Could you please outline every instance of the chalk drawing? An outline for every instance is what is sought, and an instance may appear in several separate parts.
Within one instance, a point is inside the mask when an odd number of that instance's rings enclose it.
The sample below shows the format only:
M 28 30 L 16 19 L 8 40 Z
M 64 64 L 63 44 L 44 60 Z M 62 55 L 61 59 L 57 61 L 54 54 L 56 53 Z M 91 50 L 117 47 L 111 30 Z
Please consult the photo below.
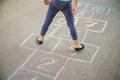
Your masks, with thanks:
M 80 8 L 78 7 L 84 6 L 84 9 L 83 7 L 82 11 L 87 10 L 95 11 L 97 14 L 103 14 L 107 15 L 110 14 L 111 8 L 106 6 L 99 5 L 91 3 L 85 2 L 83 2 L 79 1 L 78 4 L 77 8 Z
M 79 22 L 81 23 L 82 22 L 83 25 L 87 25 L 84 27 L 83 26 L 79 27 L 79 29 L 84 30 L 88 29 L 88 31 L 91 31 L 91 32 L 96 32 L 96 33 L 103 33 L 104 30 L 105 30 L 106 26 L 108 24 L 108 21 L 104 21 L 104 20 L 98 20 L 98 19 L 89 19 L 92 18 L 91 16 L 90 18 L 83 18 L 83 17 L 78 17 L 76 16 L 77 17 L 77 20 L 76 20 L 77 22 L 76 22 L 76 26 Z M 93 29 L 92 30 L 93 26 L 96 26 L 96 28 Z M 100 24 L 102 24 L 103 26 L 101 26 Z M 100 26 L 97 26 L 97 25 L 100 25 Z M 98 27 L 98 29 L 96 29 Z
M 57 38 L 58 40 L 58 42 L 57 42 L 55 47 L 53 48 L 51 52 L 46 51 L 42 50 L 38 50 L 49 54 L 55 55 L 66 58 L 70 58 L 70 59 L 78 61 L 83 62 L 89 63 L 89 61 L 85 61 L 85 60 L 78 59 L 67 57 L 63 56 L 65 55 L 59 55 L 61 54 L 54 53 L 54 51 L 58 46 L 60 44 L 61 40 L 65 40 L 73 42 L 72 41 L 71 39 L 60 38 L 62 37 L 48 36 L 52 38 Z M 84 43 L 85 38 L 86 39 L 88 32 L 88 30 L 84 30 L 86 31 L 84 36 L 82 40 L 81 39 L 80 43 Z M 36 32 L 35 35 L 37 34 Z M 38 32 L 38 34 L 39 34 L 39 33 Z M 46 36 L 46 38 L 47 38 L 47 37 Z M 87 44 L 86 45 L 87 47 Z M 96 48 L 96 47 L 95 46 L 95 48 Z M 74 54 L 74 53 L 73 52 L 73 54 Z M 93 52 L 93 54 L 94 54 L 94 53 Z
M 51 51 L 39 50 L 33 48 L 25 47 L 24 45 L 30 38 L 31 37 L 35 34 L 40 34 L 38 33 L 33 33 L 24 40 L 20 45 L 20 47 L 22 47 L 26 49 L 32 50 L 33 52 L 31 54 L 19 68 L 10 76 L 9 76 L 7 80 L 12 80 L 13 77 L 21 70 L 27 71 L 29 72 L 36 73 L 43 76 L 50 78 L 50 80 L 57 80 L 58 77 L 62 71 L 71 59 L 72 60 L 80 62 L 91 63 L 92 63 L 95 57 L 99 51 L 100 49 L 100 47 L 89 43 L 85 43 L 84 42 L 88 34 L 88 32 L 90 32 L 103 33 L 103 32 L 105 29 L 107 25 L 108 21 L 93 19 L 91 18 L 93 18 L 95 14 L 103 14 L 108 15 L 110 13 L 111 9 L 110 7 L 99 5 L 91 3 L 85 2 L 80 2 L 79 0 L 77 8 L 79 9 L 79 10 L 76 15 L 75 18 L 75 24 L 76 26 L 79 21 L 79 19 L 84 20 L 82 19 L 86 20 L 84 21 L 87 28 L 86 30 L 85 28 L 85 34 L 83 38 L 80 42 L 80 43 L 84 43 L 86 45 L 88 45 L 92 47 L 96 48 L 95 54 L 94 52 L 90 60 L 86 61 L 88 60 L 83 60 L 75 58 L 72 57 L 78 53 L 76 52 L 75 52 L 69 57 L 55 53 L 53 53 L 58 46 L 62 40 L 72 41 L 73 40 L 62 38 L 57 36 L 53 36 L 54 33 L 58 30 L 59 26 L 64 26 L 66 23 L 66 19 L 61 16 L 63 18 L 59 18 L 57 21 L 57 24 L 52 23 L 54 24 L 51 25 L 55 25 L 57 26 L 49 35 L 48 33 L 48 37 L 53 38 L 59 39 L 58 40 L 58 41 Z M 46 74 L 39 72 L 35 71 L 25 68 L 23 68 L 23 67 L 38 51 L 44 52 L 48 54 L 62 57 L 66 59 L 65 63 L 63 65 L 59 70 L 55 76 L 54 77 L 47 74 Z M 47 68 L 47 66 L 54 64 L 55 64 L 56 61 L 52 58 L 50 57 L 46 57 L 44 58 L 39 61 L 43 63 L 42 64 L 38 64 L 36 67 L 36 69 L 44 69 L 46 71 L 50 71 Z M 101 22 L 105 23 L 101 31 L 91 30 L 88 28 L 98 27 L 95 25 L 97 25 Z M 87 18 L 83 17 L 84 16 L 90 12 L 92 12 L 90 16 Z M 30 80 L 38 80 L 39 77 L 37 75 L 35 78 L 35 76 Z M 32 44 L 35 48 L 37 45 L 33 43 Z M 83 7 L 81 11 L 79 8 L 79 7 Z M 63 36 L 68 36 L 65 34 L 63 34 Z M 82 27 L 81 30 L 84 30 Z M 82 16 L 82 17 L 78 17 L 81 16 Z M 32 63 L 31 65 L 33 65 Z
M 91 9 L 97 13 L 102 13 L 106 10 L 105 9 L 103 6 L 101 7 L 96 6 Z
M 45 66 L 47 66 L 55 63 L 54 59 L 47 57 L 43 59 L 40 60 L 43 61 L 47 60 L 48 62 L 41 64 L 37 65 L 37 69 L 45 69 L 45 71 L 49 71 L 48 70 Z

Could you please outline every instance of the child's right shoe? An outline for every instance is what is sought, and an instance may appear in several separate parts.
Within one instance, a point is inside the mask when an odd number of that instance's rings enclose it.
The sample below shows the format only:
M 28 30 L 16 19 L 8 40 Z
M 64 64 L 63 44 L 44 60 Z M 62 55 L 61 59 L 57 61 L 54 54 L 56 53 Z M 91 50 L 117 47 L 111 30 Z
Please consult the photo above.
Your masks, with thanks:
M 38 37 L 37 36 L 36 41 L 38 44 L 43 44 L 43 41 L 41 41 L 37 38 L 40 38 Z
M 74 47 L 75 51 L 79 51 L 83 49 L 84 49 L 84 45 L 83 44 L 79 44 L 82 46 L 79 48 L 75 48 Z

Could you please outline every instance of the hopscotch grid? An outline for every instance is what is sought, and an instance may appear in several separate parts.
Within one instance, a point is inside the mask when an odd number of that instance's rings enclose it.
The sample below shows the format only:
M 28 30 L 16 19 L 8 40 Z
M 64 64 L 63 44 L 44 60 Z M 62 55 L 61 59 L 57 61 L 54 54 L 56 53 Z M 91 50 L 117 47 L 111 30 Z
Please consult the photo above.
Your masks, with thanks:
M 91 20 L 96 21 L 103 22 L 107 22 L 105 20 L 93 19 L 91 18 L 93 17 L 89 18 L 78 16 L 76 14 L 75 19 L 75 23 L 77 23 L 78 19 L 78 18 L 83 19 Z M 52 25 L 57 25 L 61 26 L 63 24 L 52 23 Z M 62 17 L 64 15 L 57 15 Z M 93 15 L 92 13 L 91 15 Z
M 47 51 L 43 50 L 38 50 L 38 52 L 44 52 L 48 54 L 54 55 L 65 58 L 69 58 L 69 59 L 81 62 L 90 63 L 91 63 L 91 60 L 88 61 L 80 59 L 73 58 L 62 55 L 55 53 L 51 53 Z M 97 54 L 98 51 L 94 53 L 95 54 Z M 85 43 L 83 44 L 87 44 L 89 43 Z M 94 59 L 95 55 L 94 57 L 91 59 Z M 77 52 L 75 53 L 76 54 L 77 54 Z M 94 47 L 96 47 L 95 45 Z M 27 49 L 27 48 L 26 47 L 26 49 Z M 74 54 L 74 53 L 73 53 L 73 54 Z
M 53 53 L 54 51 L 60 43 L 62 39 L 64 40 L 65 39 L 64 38 L 63 38 L 53 36 L 51 37 L 58 38 L 59 39 L 56 45 L 50 52 L 46 51 L 39 49 L 41 50 L 37 50 L 39 51 L 48 52 L 46 53 L 51 54 L 63 57 L 64 56 L 64 58 L 70 58 L 70 59 L 79 61 L 83 62 L 87 62 L 88 63 L 92 61 L 90 60 L 91 61 L 80 60 L 82 59 L 77 59 L 69 57 L 67 57 L 63 55 L 57 54 L 58 53 Z M 37 49 L 27 47 L 23 47 L 23 48 L 32 50 L 36 50 Z M 87 32 L 90 30 L 85 30 L 87 31 L 86 34 L 83 39 L 82 41 L 84 41 L 88 33 Z M 86 43 L 83 43 L 89 45 L 90 45 L 94 47 L 98 47 L 97 46 Z M 34 33 L 37 34 L 39 33 Z M 67 40 L 69 39 L 66 39 L 65 40 Z M 70 41 L 71 41 L 73 40 L 69 40 Z M 32 37 L 32 36 L 31 35 L 31 37 Z M 74 53 L 73 52 L 73 54 L 74 54 Z M 94 54 L 95 54 L 95 53 L 94 52 Z M 93 58 L 92 57 L 92 59 L 93 59 Z
M 106 27 L 106 25 L 107 25 L 108 21 L 105 21 L 105 20 L 92 19 L 92 16 L 96 13 L 91 14 L 91 16 L 89 18 L 79 17 L 79 16 L 77 16 L 75 17 L 75 25 L 77 25 L 77 22 L 78 22 L 78 18 L 80 18 L 80 19 L 85 19 L 85 20 L 92 20 L 92 21 L 102 22 L 105 23 L 101 31 L 97 31 L 97 30 L 91 30 L 91 29 L 88 29 L 89 31 L 91 31 L 91 32 L 96 32 L 96 33 L 103 33 Z M 83 28 L 78 28 L 83 30 L 83 29 L 86 30 L 86 29 Z M 53 25 L 59 25 L 54 23 L 54 22 Z M 59 24 L 60 25 L 60 24 Z
M 73 58 L 68 58 L 68 57 L 66 57 L 67 59 L 64 65 L 61 67 L 61 69 L 58 71 L 57 75 L 55 77 L 54 80 L 56 80 L 62 70 L 64 69 L 64 67 L 68 63 L 69 60 L 72 59 L 72 60 L 79 60 L 80 62 L 87 62 L 87 63 L 92 63 L 99 50 L 100 50 L 100 47 L 88 43 L 84 43 L 88 45 L 94 46 L 94 47 L 97 47 L 97 51 L 95 52 L 90 61 L 84 61 L 85 60 L 73 59 Z M 10 80 L 29 60 L 38 50 L 33 49 L 34 51 L 31 56 L 31 54 L 26 60 L 7 80 Z M 27 49 L 31 49 L 32 50 L 32 48 L 23 47 L 24 44 L 26 43 L 26 42 L 29 38 L 32 37 L 32 35 L 37 33 L 33 33 L 29 36 L 20 44 L 20 47 L 27 48 Z M 105 25 L 104 25 L 104 28 L 102 29 L 102 31 L 95 31 L 95 30 L 87 30 L 87 32 L 89 31 L 98 32 L 98 33 L 102 33 L 104 30 L 108 22 L 106 21 Z M 86 9 L 89 5 L 96 5 L 91 3 L 81 2 L 85 4 L 88 4 L 83 8 L 83 10 Z M 57 46 L 54 47 L 51 52 L 53 52 L 59 44 L 61 40 L 65 38 L 60 38 L 58 37 L 59 38 L 59 41 L 58 41 Z M 108 7 L 108 11 L 107 11 L 106 15 L 108 15 L 110 12 L 111 11 L 111 8 Z M 78 18 L 76 17 L 75 25 L 77 24 Z M 86 18 L 86 19 L 89 19 L 92 18 L 92 17 L 94 14 L 91 14 L 91 16 L 89 18 Z M 87 33 L 86 33 L 86 36 L 84 36 L 83 41 L 84 41 L 84 38 L 86 38 L 87 35 Z M 103 20 L 98 20 L 102 22 L 105 22 Z M 58 26 L 59 24 L 53 24 L 53 25 L 57 25 Z M 91 19 L 91 20 L 96 20 L 96 19 Z M 54 53 L 52 54 L 59 55 Z M 23 70 L 26 70 L 23 68 Z M 80 5 L 80 2 L 79 2 Z M 102 6 L 105 7 L 105 6 Z M 98 5 L 97 5 L 98 6 Z M 84 18 L 85 19 L 85 18 Z M 83 29 L 82 30 L 83 30 Z M 53 32 L 54 33 L 54 32 Z M 51 34 L 52 34 L 52 33 Z M 48 52 L 49 53 L 49 52 Z M 52 77 L 53 78 L 53 77 Z

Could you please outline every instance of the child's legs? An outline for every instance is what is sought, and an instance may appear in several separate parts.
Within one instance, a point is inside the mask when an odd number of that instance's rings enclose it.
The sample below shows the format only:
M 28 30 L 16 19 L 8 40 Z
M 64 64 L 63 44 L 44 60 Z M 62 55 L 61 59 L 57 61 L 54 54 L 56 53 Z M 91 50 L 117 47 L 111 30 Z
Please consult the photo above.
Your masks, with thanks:
M 49 7 L 47 13 L 46 18 L 41 30 L 41 34 L 39 35 L 44 36 L 45 35 L 48 29 L 48 28 L 52 21 L 54 17 L 59 10 L 55 8 L 52 4 L 51 2 L 49 5 Z

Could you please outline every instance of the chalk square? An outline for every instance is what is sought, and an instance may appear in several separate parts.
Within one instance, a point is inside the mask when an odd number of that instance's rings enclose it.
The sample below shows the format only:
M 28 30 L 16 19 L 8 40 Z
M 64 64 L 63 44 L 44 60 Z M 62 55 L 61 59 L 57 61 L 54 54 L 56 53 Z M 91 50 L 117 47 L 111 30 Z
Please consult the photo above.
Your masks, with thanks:
M 45 76 L 50 77 L 51 77 L 51 78 L 56 76 L 59 71 L 59 69 L 60 71 L 62 67 L 66 61 L 66 58 L 54 55 L 50 54 L 49 53 L 49 52 L 44 51 L 40 51 L 38 52 L 27 62 L 23 68 L 28 69 L 35 72 L 40 73 Z
M 87 30 L 98 33 L 102 33 L 104 31 L 107 24 L 107 21 L 102 20 L 92 19 L 87 18 L 77 17 L 76 26 L 78 31 L 79 30 L 83 29 Z
M 42 50 L 49 51 L 50 52 L 54 47 L 58 41 L 58 39 L 56 38 L 46 36 L 44 42 L 43 40 L 43 44 L 41 45 L 36 42 L 36 38 L 39 36 L 38 33 L 33 33 L 25 39 L 21 44 L 20 47 L 22 47 L 26 49 L 35 50 Z
M 56 54 L 68 57 L 69 58 L 76 61 L 87 62 L 91 62 L 94 58 L 97 53 L 97 52 L 99 49 L 100 48 L 91 44 L 88 44 L 84 43 L 85 47 L 86 48 L 78 52 L 76 52 L 70 48 L 72 47 L 70 46 L 73 46 L 72 41 L 65 40 L 61 40 L 60 44 L 58 46 L 53 52 L 53 54 Z
M 53 80 L 53 78 L 49 76 L 45 76 L 40 74 L 42 73 L 38 73 L 34 71 L 27 69 L 23 68 L 14 76 L 13 76 L 12 80 Z
M 70 34 L 70 32 L 67 26 L 59 26 L 55 32 L 50 36 L 55 37 L 59 39 L 61 38 L 62 39 L 72 40 L 72 38 Z M 86 32 L 87 31 L 80 29 L 82 30 L 77 30 L 78 39 L 81 41 L 83 38 Z
M 83 17 L 75 16 L 74 20 L 75 18 L 74 23 L 77 29 L 77 31 L 80 31 L 81 29 L 88 30 L 93 32 L 102 33 L 105 29 L 106 26 L 108 22 L 104 20 L 92 19 Z M 57 25 L 68 26 L 66 24 L 66 20 L 63 15 L 57 15 L 54 21 L 53 20 L 53 25 Z M 87 17 L 89 15 L 91 15 L 87 13 Z M 89 12 L 91 12 L 90 10 Z M 84 16 L 85 16 L 85 15 L 84 14 Z

